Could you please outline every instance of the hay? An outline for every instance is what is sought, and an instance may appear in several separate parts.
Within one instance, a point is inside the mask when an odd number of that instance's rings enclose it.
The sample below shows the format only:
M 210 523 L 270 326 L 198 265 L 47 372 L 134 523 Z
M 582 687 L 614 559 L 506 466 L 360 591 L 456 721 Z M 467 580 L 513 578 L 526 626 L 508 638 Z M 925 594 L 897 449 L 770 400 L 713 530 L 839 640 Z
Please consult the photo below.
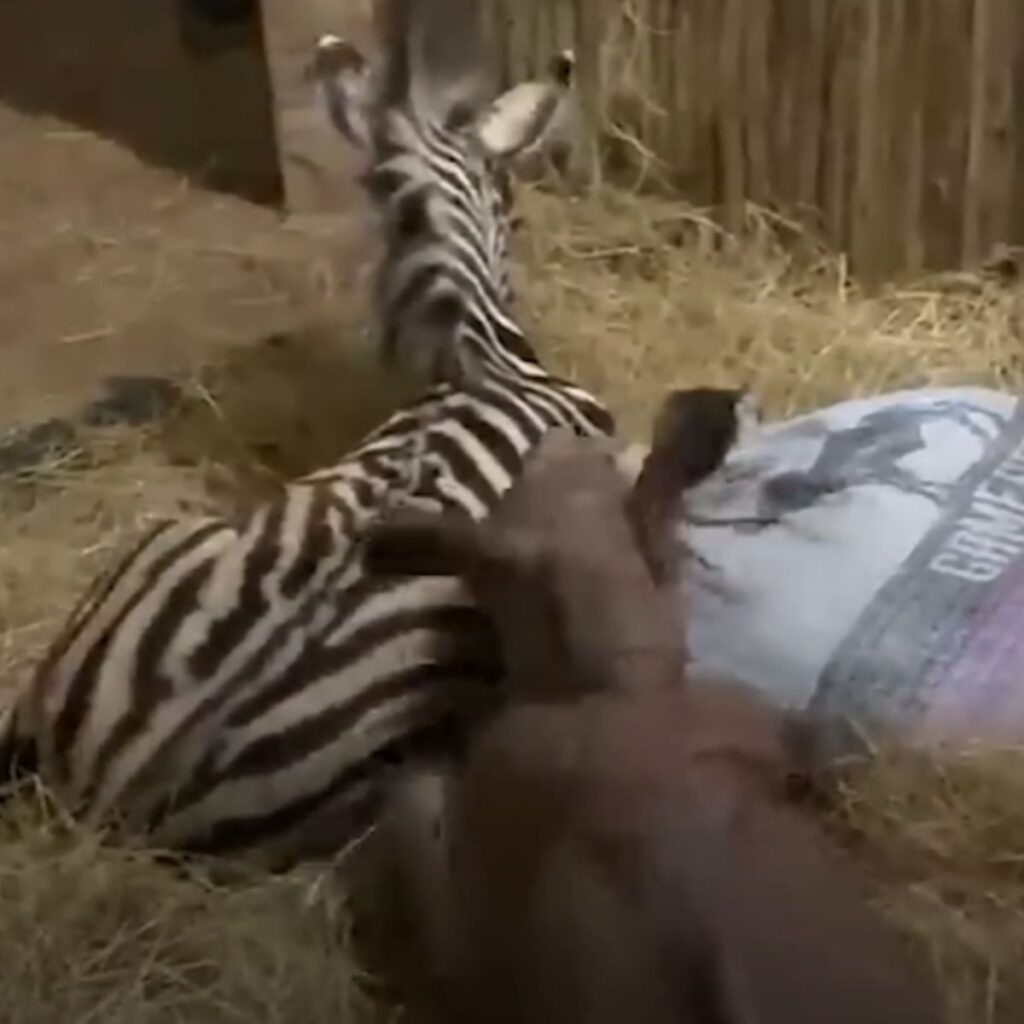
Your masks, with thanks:
M 877 884 L 880 909 L 928 956 L 942 982 L 953 1023 L 1019 1022 L 1024 1007 L 1024 750 L 973 750 L 929 756 L 886 750 L 844 784 L 837 827 Z
M 869 297 L 847 275 L 844 259 L 819 247 L 796 226 L 751 206 L 742 240 L 723 233 L 705 216 L 680 204 L 611 191 L 569 201 L 535 190 L 522 197 L 528 228 L 521 237 L 522 281 L 531 321 L 550 361 L 612 401 L 630 432 L 645 432 L 650 410 L 665 388 L 682 383 L 746 384 L 758 395 L 769 413 L 782 416 L 852 397 L 909 387 L 978 384 L 1014 389 L 1024 380 L 1021 334 L 1024 294 L 981 276 L 964 274 L 897 283 Z
M 643 433 L 657 398 L 675 384 L 742 382 L 756 390 L 772 414 L 786 414 L 858 394 L 922 384 L 978 383 L 1017 388 L 1021 381 L 1021 293 L 978 278 L 941 279 L 898 286 L 868 298 L 845 276 L 843 263 L 788 226 L 751 209 L 744 238 L 727 237 L 697 212 L 612 191 L 572 200 L 529 190 L 521 198 L 527 227 L 517 244 L 521 308 L 548 361 L 610 399 L 630 433 Z M 349 929 L 333 884 L 322 883 L 311 908 L 308 873 L 226 887 L 174 873 L 142 854 L 103 849 L 95 836 L 47 824 L 33 813 L 3 818 L 0 854 L 0 1019 L 26 1024 L 50 1020 L 196 1021 L 373 1020 L 373 987 L 355 966 Z M 332 459 L 400 398 L 336 339 L 360 333 L 346 323 L 260 343 L 196 373 L 185 405 L 166 422 L 130 433 L 114 428 L 82 437 L 80 448 L 16 480 L 0 481 L 0 685 L 15 685 L 26 673 L 90 576 L 156 516 L 243 507 L 272 493 L 285 478 Z M 941 766 L 878 766 L 847 789 L 843 828 L 879 885 L 880 900 L 941 967 L 958 1021 L 997 1020 L 998 993 L 1015 956 L 1020 962 L 1024 913 L 1024 765 L 979 755 Z
M 345 910 L 322 877 L 310 871 L 279 878 L 235 878 L 230 885 L 216 885 L 204 873 L 158 864 L 151 854 L 100 847 L 100 837 L 73 828 L 42 801 L 26 798 L 5 809 L 0 838 L 0 1020 L 12 1022 L 134 1024 L 307 1021 L 311 1024 L 368 1024 L 385 1019 L 376 1009 L 370 985 L 347 952 L 350 929 Z
M 737 231 L 748 199 L 799 215 L 838 248 L 850 253 L 860 276 L 880 281 L 897 271 L 977 264 L 995 244 L 1019 242 L 1022 224 L 1015 198 L 1021 187 L 1021 161 L 992 128 L 1016 108 L 1012 82 L 1020 67 L 1020 9 L 983 0 L 942 0 L 933 3 L 820 0 L 812 4 L 739 0 L 486 0 L 491 45 L 509 81 L 537 74 L 556 48 L 573 45 L 579 60 L 576 89 L 585 133 L 576 158 L 581 172 L 592 179 L 680 194 L 695 204 L 715 204 L 724 224 Z

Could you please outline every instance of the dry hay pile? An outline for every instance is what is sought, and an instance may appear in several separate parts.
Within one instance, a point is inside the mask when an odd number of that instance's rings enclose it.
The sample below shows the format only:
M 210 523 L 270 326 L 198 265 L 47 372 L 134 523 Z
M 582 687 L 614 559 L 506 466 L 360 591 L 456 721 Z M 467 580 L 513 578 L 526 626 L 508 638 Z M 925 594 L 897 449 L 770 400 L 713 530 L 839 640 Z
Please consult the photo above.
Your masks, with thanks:
M 950 1009 L 950 1020 L 959 1024 L 1012 1024 L 1024 1015 L 1024 801 L 1024 748 L 1012 750 L 967 750 L 941 760 L 888 751 L 846 784 L 835 826 L 838 834 L 862 860 L 877 885 L 880 908 L 932 959 Z
M 0 1020 L 30 1024 L 125 1024 L 307 1021 L 311 1024 L 383 1020 L 351 954 L 350 930 L 345 908 L 330 886 L 312 872 L 276 878 L 234 878 L 230 884 L 215 884 L 206 874 L 156 863 L 150 855 L 100 847 L 100 837 L 77 830 L 41 801 L 25 800 L 4 813 L 0 838 Z
M 609 398 L 630 431 L 642 431 L 651 407 L 668 386 L 697 382 L 745 382 L 776 416 L 858 394 L 925 384 L 982 383 L 1015 388 L 1021 376 L 1021 293 L 984 280 L 959 277 L 917 283 L 864 297 L 846 277 L 842 261 L 819 250 L 785 224 L 753 212 L 744 238 L 730 238 L 679 205 L 609 193 L 572 201 L 531 192 L 523 197 L 527 226 L 519 244 L 522 305 L 548 360 Z M 0 863 L 0 1020 L 192 1021 L 371 1020 L 383 1013 L 351 956 L 350 936 L 331 885 L 306 874 L 220 887 L 160 867 L 143 855 L 101 849 L 96 839 L 42 814 L 31 800 L 18 815 L 3 817 Z M 0 549 L 0 683 L 13 686 L 24 675 L 91 574 L 156 515 L 245 505 L 272 492 L 285 478 L 332 458 L 397 399 L 378 379 L 371 388 L 343 345 L 360 333 L 354 322 L 254 345 L 224 366 L 198 370 L 181 411 L 150 429 L 93 433 L 79 447 L 0 485 L 4 542 Z M 920 942 L 942 972 L 956 1021 L 1008 1020 L 1012 975 L 1024 961 L 1024 754 L 976 754 L 939 765 L 886 756 L 850 785 L 836 826 L 873 873 L 882 905 Z

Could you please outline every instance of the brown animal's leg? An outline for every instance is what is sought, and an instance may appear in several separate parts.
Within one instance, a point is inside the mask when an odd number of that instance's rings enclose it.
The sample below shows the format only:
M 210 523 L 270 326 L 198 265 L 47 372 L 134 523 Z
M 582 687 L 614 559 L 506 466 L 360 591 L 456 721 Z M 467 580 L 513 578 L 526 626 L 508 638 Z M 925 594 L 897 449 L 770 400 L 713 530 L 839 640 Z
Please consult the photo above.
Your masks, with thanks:
M 672 1003 L 659 956 L 650 933 L 618 880 L 605 876 L 599 864 L 581 850 L 563 844 L 552 851 L 533 895 L 532 930 L 529 939 L 534 965 L 521 996 L 528 1008 L 523 1018 L 539 1024 L 561 1024 L 570 1020 L 594 1024 L 676 1024 L 683 1019 Z
M 447 827 L 447 816 L 453 785 L 451 778 L 444 770 L 416 771 L 396 781 L 382 812 L 376 839 L 384 876 L 394 883 L 399 904 L 399 914 L 406 926 L 404 935 L 411 938 L 415 973 L 422 976 L 430 988 L 448 986 L 454 966 L 454 898 L 450 868 L 450 838 Z

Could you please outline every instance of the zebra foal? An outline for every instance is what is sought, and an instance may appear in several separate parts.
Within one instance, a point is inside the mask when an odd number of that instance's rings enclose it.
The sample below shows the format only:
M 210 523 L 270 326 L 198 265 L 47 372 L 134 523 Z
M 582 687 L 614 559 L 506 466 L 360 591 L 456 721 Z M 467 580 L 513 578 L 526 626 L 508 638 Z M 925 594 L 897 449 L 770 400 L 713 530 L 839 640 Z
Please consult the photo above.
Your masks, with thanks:
M 583 389 L 545 371 L 512 314 L 508 281 L 508 160 L 542 138 L 553 111 L 542 89 L 532 112 L 485 102 L 478 80 L 483 57 L 474 33 L 475 8 L 461 0 L 411 0 L 393 4 L 383 32 L 382 59 L 372 69 L 356 50 L 335 40 L 320 47 L 317 73 L 335 123 L 364 154 L 366 188 L 380 215 L 385 244 L 378 278 L 382 353 L 427 376 L 422 396 L 398 411 L 337 464 L 300 479 L 242 523 L 205 519 L 162 523 L 86 594 L 32 680 L 5 714 L 0 731 L 3 758 L 12 769 L 33 770 L 84 822 L 100 824 L 114 819 L 160 848 L 257 858 L 274 866 L 335 852 L 372 821 L 391 770 L 425 748 L 454 743 L 452 730 L 486 693 L 499 668 L 488 625 L 460 583 L 449 578 L 376 579 L 364 572 L 358 541 L 366 526 L 400 496 L 481 519 L 517 477 L 524 458 L 550 428 L 567 426 L 583 434 L 611 433 L 614 421 L 601 403 Z

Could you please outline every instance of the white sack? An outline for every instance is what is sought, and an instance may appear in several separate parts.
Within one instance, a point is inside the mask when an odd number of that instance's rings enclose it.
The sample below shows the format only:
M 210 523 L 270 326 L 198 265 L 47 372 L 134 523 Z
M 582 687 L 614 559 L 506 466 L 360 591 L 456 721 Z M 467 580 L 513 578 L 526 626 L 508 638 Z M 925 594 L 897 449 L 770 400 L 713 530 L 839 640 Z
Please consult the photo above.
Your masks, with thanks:
M 690 647 L 696 661 L 747 680 L 787 706 L 808 707 L 815 713 L 847 715 L 863 724 L 904 726 L 926 735 L 1024 737 L 1024 411 L 1013 396 L 980 388 L 907 391 L 847 402 L 762 429 L 735 450 L 722 471 L 691 495 L 690 512 L 700 518 L 764 520 L 762 524 L 688 526 L 687 539 L 708 566 L 694 565 L 684 588 Z

